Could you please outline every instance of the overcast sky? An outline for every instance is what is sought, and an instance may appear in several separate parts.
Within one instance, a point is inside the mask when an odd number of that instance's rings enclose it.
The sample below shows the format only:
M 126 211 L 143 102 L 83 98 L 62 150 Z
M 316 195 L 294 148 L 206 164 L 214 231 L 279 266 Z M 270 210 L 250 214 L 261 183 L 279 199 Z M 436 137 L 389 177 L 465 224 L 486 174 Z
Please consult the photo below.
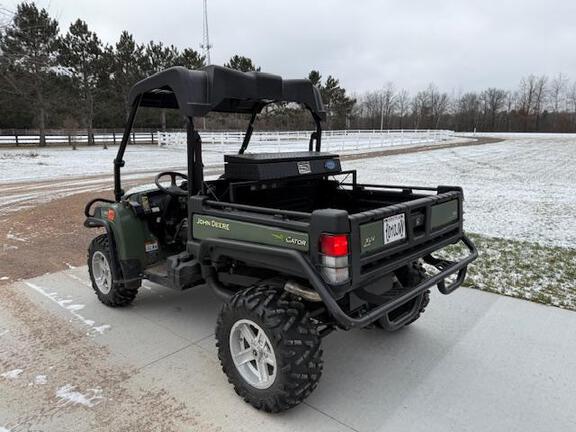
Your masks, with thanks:
M 531 73 L 554 75 L 561 71 L 572 79 L 576 79 L 576 0 L 406 0 L 402 1 L 374 0 L 359 1 L 347 0 L 276 0 L 208 0 L 212 63 L 223 64 L 234 54 L 248 55 L 265 71 L 289 77 L 304 77 L 312 69 L 318 69 L 325 78 L 329 74 L 336 76 L 349 91 L 356 92 L 381 87 L 388 81 L 413 91 L 433 82 L 446 91 L 476 90 L 491 86 L 509 89 L 516 87 L 520 78 Z M 138 42 L 154 40 L 178 46 L 198 49 L 202 36 L 202 0 L 38 0 L 37 4 L 47 8 L 60 22 L 61 30 L 65 30 L 74 19 L 81 18 L 107 43 L 114 43 L 123 29 L 132 32 Z M 14 10 L 18 1 L 0 0 L 1 4 Z

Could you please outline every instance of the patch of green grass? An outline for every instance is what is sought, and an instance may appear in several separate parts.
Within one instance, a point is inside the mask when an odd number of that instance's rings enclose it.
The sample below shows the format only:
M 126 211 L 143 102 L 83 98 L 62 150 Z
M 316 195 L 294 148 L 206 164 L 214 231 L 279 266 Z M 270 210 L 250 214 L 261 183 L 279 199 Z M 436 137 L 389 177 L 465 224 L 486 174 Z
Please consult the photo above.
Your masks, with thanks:
M 464 286 L 470 287 L 576 311 L 576 249 L 569 248 L 545 246 L 535 243 L 495 238 L 482 235 L 470 234 L 479 251 L 479 258 L 469 266 L 468 274 Z M 459 244 L 447 248 L 435 255 L 454 260 L 457 256 L 465 255 L 467 251 L 463 245 Z

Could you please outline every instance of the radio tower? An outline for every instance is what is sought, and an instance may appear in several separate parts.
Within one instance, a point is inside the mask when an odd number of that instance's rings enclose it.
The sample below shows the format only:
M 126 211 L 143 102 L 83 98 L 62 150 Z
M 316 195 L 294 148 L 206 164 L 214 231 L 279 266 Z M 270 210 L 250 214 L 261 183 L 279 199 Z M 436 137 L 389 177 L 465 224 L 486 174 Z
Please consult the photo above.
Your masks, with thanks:
M 210 50 L 212 47 L 209 40 L 208 19 L 207 4 L 207 0 L 203 0 L 203 41 L 200 47 L 204 50 L 205 61 L 207 65 L 211 64 L 210 54 Z

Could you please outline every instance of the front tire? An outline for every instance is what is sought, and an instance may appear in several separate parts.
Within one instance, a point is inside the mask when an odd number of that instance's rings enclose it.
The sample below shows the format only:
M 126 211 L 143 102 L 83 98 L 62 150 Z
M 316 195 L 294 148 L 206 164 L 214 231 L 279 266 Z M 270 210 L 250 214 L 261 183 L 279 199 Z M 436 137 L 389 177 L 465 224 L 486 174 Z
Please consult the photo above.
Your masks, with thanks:
M 237 293 L 223 306 L 219 316 L 216 331 L 218 354 L 224 372 L 238 395 L 255 408 L 269 412 L 279 412 L 292 408 L 306 399 L 317 386 L 322 372 L 322 352 L 320 348 L 321 341 L 316 325 L 311 321 L 304 304 L 282 290 L 281 284 L 264 283 L 246 289 Z
M 132 303 L 137 294 L 140 285 L 140 281 L 133 281 L 128 283 L 120 282 L 122 278 L 119 269 L 119 263 L 112 264 L 112 257 L 108 235 L 102 234 L 92 240 L 88 250 L 88 267 L 92 286 L 99 300 L 107 306 L 118 307 L 126 306 Z

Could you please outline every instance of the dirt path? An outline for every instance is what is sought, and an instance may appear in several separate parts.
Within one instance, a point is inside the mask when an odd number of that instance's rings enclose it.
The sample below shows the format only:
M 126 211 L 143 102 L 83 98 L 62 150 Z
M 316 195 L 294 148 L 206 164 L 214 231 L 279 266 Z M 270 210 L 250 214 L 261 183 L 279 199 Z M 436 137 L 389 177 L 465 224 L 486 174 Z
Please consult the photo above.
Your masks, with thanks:
M 0 221 L 9 214 L 22 211 L 43 203 L 56 199 L 87 192 L 96 192 L 101 193 L 110 189 L 113 182 L 113 175 L 106 174 L 93 176 L 75 177 L 64 179 L 47 180 L 34 182 L 10 183 L 2 187 L 2 195 L 0 199 Z M 155 170 L 123 174 L 123 186 L 126 190 L 136 185 L 153 183 L 154 176 L 159 172 Z M 206 169 L 206 175 L 217 174 L 222 170 Z M 166 169 L 172 171 L 185 171 L 186 167 L 172 167 Z
M 83 265 L 89 240 L 95 235 L 95 230 L 89 230 L 83 227 L 84 218 L 83 207 L 87 201 L 98 196 L 112 198 L 112 193 L 108 192 L 84 192 L 35 206 L 28 209 L 11 214 L 0 225 L 0 278 L 9 278 L 0 281 L 0 285 L 23 278 L 29 278 L 50 272 L 58 271 L 71 266 Z

